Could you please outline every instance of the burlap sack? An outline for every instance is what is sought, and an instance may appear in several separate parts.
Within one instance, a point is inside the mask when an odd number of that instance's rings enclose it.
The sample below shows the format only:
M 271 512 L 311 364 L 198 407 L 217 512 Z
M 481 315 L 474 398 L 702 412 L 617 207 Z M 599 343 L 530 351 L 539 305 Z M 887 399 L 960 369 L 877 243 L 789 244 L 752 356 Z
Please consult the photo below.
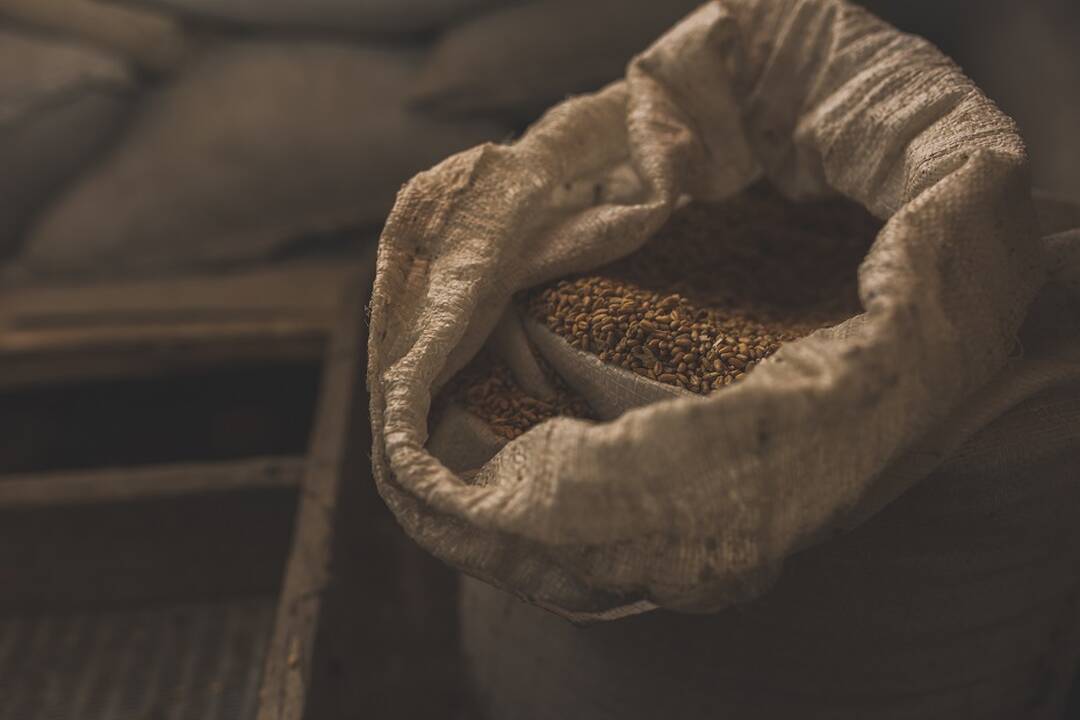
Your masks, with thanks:
M 181 269 L 201 264 L 251 259 L 266 255 L 299 235 L 381 223 L 399 187 L 411 174 L 452 152 L 505 133 L 488 122 L 456 123 L 435 121 L 402 108 L 401 96 L 420 60 L 415 51 L 380 49 L 322 43 L 284 43 L 251 41 L 219 48 L 205 55 L 173 85 L 151 98 L 120 146 L 66 195 L 58 199 L 32 232 L 20 260 L 23 269 L 37 275 L 137 272 Z
M 14 251 L 27 224 L 53 193 L 85 167 L 117 133 L 129 110 L 134 92 L 134 80 L 128 67 L 115 57 L 84 47 L 38 36 L 0 30 L 0 203 L 0 259 Z
M 303 29 L 321 29 L 367 33 L 407 34 L 429 31 L 484 8 L 497 4 L 498 0 L 105 0 L 188 16 L 240 23 L 254 26 Z
M 6 20 L 63 38 L 86 42 L 118 54 L 145 67 L 161 72 L 174 70 L 186 54 L 186 39 L 179 25 L 169 17 L 120 5 L 112 5 L 96 0 L 0 0 L 0 20 Z
M 777 584 L 760 599 L 705 617 L 659 612 L 581 630 L 480 581 L 465 580 L 460 611 L 463 644 L 476 694 L 491 718 L 581 718 L 730 717 L 748 720 L 770 718 L 1001 718 L 1060 718 L 1080 651 L 1080 565 L 1077 561 L 1080 449 L 1080 234 L 1080 230 L 1046 238 L 1051 278 L 1035 301 L 1019 336 L 1024 349 L 989 385 L 951 414 L 942 431 L 949 435 L 980 427 L 918 484 L 857 529 L 790 557 Z M 434 434 L 446 436 L 446 425 L 464 426 L 448 415 Z
M 414 104 L 440 114 L 462 116 L 491 115 L 532 120 L 548 107 L 572 94 L 596 90 L 621 76 L 629 59 L 700 3 L 696 0 L 543 0 L 504 7 L 453 27 L 437 42 L 411 92 Z
M 382 235 L 371 317 L 370 366 L 376 478 L 384 498 L 413 537 L 440 558 L 531 601 L 578 619 L 609 618 L 656 606 L 693 611 L 716 610 L 759 595 L 774 582 L 786 557 L 870 517 L 916 483 L 1018 398 L 981 400 L 1018 351 L 1017 332 L 1046 274 L 1027 183 L 1023 145 L 1014 127 L 938 50 L 839 0 L 726 0 L 705 5 L 630 64 L 625 81 L 555 108 L 512 147 L 484 146 L 450 159 L 405 187 Z M 432 394 L 480 348 L 518 290 L 625 255 L 643 244 L 685 194 L 705 201 L 731 195 L 762 174 L 792 198 L 842 193 L 887 221 L 858 273 L 863 315 L 788 345 L 735 387 L 708 397 L 655 400 L 633 375 L 577 357 L 579 392 L 607 397 L 618 418 L 598 423 L 562 418 L 544 423 L 508 444 L 466 482 L 429 453 L 427 417 Z

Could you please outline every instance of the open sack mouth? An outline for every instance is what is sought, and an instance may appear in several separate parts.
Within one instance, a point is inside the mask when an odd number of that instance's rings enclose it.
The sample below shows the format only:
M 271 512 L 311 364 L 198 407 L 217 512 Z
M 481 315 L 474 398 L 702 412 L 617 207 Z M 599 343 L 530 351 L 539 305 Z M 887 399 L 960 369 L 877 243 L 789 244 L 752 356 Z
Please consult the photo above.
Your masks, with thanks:
M 603 363 L 690 394 L 709 395 L 738 382 L 787 343 L 847 320 L 862 311 L 858 296 L 857 271 L 881 224 L 855 203 L 839 199 L 798 203 L 790 201 L 763 182 L 720 203 L 691 203 L 676 211 L 667 224 L 641 249 L 609 265 L 523 291 L 515 297 L 514 308 L 530 334 L 553 333 L 572 349 L 593 355 Z M 531 341 L 529 354 L 513 352 L 499 356 L 499 343 L 479 355 L 443 389 L 436 408 L 452 401 L 485 422 L 495 434 L 510 440 L 551 417 L 599 418 L 583 396 L 557 375 Z M 532 387 L 539 397 L 529 394 L 529 378 L 543 372 L 551 387 Z M 526 379 L 516 380 L 514 363 L 533 359 L 538 367 L 518 371 Z M 557 342 L 547 337 L 545 347 Z

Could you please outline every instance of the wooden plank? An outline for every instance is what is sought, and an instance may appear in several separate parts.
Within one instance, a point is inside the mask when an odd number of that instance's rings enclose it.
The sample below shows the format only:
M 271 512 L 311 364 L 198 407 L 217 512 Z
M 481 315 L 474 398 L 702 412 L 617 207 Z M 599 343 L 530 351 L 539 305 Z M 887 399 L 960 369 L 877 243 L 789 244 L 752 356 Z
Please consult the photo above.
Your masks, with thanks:
M 363 384 L 367 340 L 365 310 L 373 274 L 373 261 L 366 270 L 353 276 L 326 360 L 322 390 L 308 468 L 302 484 L 301 499 L 274 635 L 268 652 L 260 698 L 259 720 L 295 720 L 338 716 L 327 707 L 330 700 L 317 692 L 321 671 L 316 645 L 325 613 L 324 600 L 334 580 L 333 549 L 339 522 L 338 504 L 344 482 L 358 482 L 358 478 L 349 477 L 359 450 L 366 460 L 368 447 L 357 448 L 354 430 L 367 427 L 366 393 Z
M 305 459 L 296 457 L 266 457 L 229 462 L 205 463 L 9 476 L 0 476 L 0 509 L 8 509 L 123 502 L 144 499 L 260 488 L 299 487 L 306 465 Z
M 292 276 L 281 270 L 217 278 L 197 278 L 171 281 L 162 286 L 133 284 L 127 286 L 38 289 L 0 295 L 0 389 L 85 379 L 158 375 L 257 360 L 313 360 L 322 354 L 326 337 L 332 329 L 337 307 L 327 300 L 327 293 L 342 292 L 345 266 L 333 268 L 299 268 Z
M 0 289 L 0 338 L 15 330 L 91 326 L 95 328 L 183 324 L 191 320 L 221 320 L 250 322 L 261 318 L 297 313 L 333 319 L 348 280 L 355 272 L 356 261 L 287 263 L 228 273 L 191 275 L 168 278 L 38 287 L 12 287 Z
M 235 273 L 64 287 L 19 287 L 0 289 L 0 388 L 84 378 L 126 376 L 133 372 L 156 374 L 236 359 L 309 359 L 321 353 L 323 339 L 332 332 L 348 279 L 356 274 L 356 259 L 334 262 L 294 262 Z
M 119 346 L 151 349 L 157 347 L 200 342 L 219 343 L 262 337 L 287 338 L 300 335 L 327 334 L 333 328 L 327 327 L 327 321 L 333 314 L 288 317 L 286 313 L 243 322 L 228 318 L 223 308 L 222 319 L 178 322 L 159 318 L 159 322 L 136 323 L 128 325 L 94 325 L 95 317 L 84 318 L 86 325 L 66 327 L 44 325 L 30 329 L 9 330 L 0 339 L 0 354 L 78 352 Z
M 53 343 L 39 336 L 34 339 L 35 349 L 27 351 L 0 350 L 0 391 L 66 382 L 119 378 L 158 377 L 185 371 L 197 371 L 230 366 L 281 361 L 317 361 L 325 351 L 327 334 L 324 329 L 308 325 L 246 328 L 242 331 L 232 328 L 190 328 L 169 333 L 167 337 L 151 331 L 131 337 L 128 342 L 117 342 L 114 336 L 107 342 Z

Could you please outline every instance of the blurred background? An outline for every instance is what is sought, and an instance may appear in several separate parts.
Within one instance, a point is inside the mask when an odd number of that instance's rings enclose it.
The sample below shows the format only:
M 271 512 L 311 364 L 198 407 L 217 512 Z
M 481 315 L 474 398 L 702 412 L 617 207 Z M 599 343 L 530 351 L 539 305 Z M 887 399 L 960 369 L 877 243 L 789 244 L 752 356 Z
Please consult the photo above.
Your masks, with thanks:
M 453 578 L 404 540 L 370 488 L 363 374 L 364 306 L 378 231 L 404 181 L 451 154 L 482 142 L 511 140 L 553 104 L 621 77 L 627 61 L 699 4 L 697 0 L 0 0 L 0 718 L 109 719 L 469 716 L 467 701 L 455 695 L 454 629 Z M 1080 4 L 1073 0 L 867 0 L 862 4 L 904 30 L 925 36 L 952 57 L 1018 123 L 1029 145 L 1035 186 L 1080 203 Z
M 209 268 L 331 247 L 342 230 L 352 239 L 375 234 L 401 182 L 447 155 L 485 140 L 505 141 L 566 95 L 592 90 L 621 75 L 627 60 L 699 3 L 694 0 L 305 0 L 0 0 L 0 195 L 0 256 L 7 261 L 6 283 Z M 866 0 L 865 5 L 902 29 L 924 35 L 948 53 L 1019 123 L 1030 145 L 1035 184 L 1074 198 L 1080 197 L 1077 129 L 1080 115 L 1080 6 L 1069 0 Z

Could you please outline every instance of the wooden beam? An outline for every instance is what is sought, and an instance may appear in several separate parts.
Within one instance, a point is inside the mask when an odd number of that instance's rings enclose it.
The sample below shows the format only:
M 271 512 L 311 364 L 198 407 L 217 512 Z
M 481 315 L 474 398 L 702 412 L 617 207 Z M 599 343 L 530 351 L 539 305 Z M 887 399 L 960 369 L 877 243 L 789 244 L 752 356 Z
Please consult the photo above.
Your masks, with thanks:
M 325 613 L 324 600 L 334 579 L 333 552 L 340 514 L 338 505 L 344 482 L 358 482 L 359 478 L 348 477 L 358 451 L 366 460 L 369 448 L 356 446 L 361 434 L 354 437 L 354 429 L 367 427 L 366 391 L 363 384 L 367 339 L 365 310 L 373 275 L 374 262 L 369 262 L 367 270 L 354 274 L 343 302 L 343 309 L 326 357 L 321 394 L 307 472 L 302 482 L 300 504 L 273 638 L 267 655 L 257 720 L 295 720 L 336 716 L 326 707 L 330 700 L 311 690 L 319 681 L 317 641 Z
M 285 263 L 237 273 L 59 287 L 19 287 L 0 289 L 0 388 L 137 374 L 152 375 L 255 359 L 312 359 L 322 354 L 325 338 L 333 331 L 348 280 L 358 272 L 356 259 L 334 263 Z
M 306 460 L 298 457 L 266 457 L 238 461 L 83 471 L 0 476 L 0 509 L 6 509 L 95 504 L 261 488 L 299 487 L 305 470 Z
M 318 361 L 326 350 L 327 333 L 313 324 L 291 326 L 280 324 L 276 327 L 254 327 L 242 329 L 215 327 L 185 329 L 168 333 L 145 332 L 121 342 L 114 337 L 108 342 L 50 343 L 41 337 L 35 338 L 33 351 L 0 350 L 0 391 L 61 383 L 123 378 L 160 377 L 186 371 L 198 371 L 253 363 Z
M 182 325 L 192 321 L 250 322 L 290 314 L 322 317 L 328 321 L 330 329 L 347 282 L 355 272 L 356 260 L 284 263 L 227 273 L 190 275 L 169 278 L 46 286 L 17 286 L 0 289 L 0 340 L 15 331 L 86 328 L 101 331 L 113 328 Z

